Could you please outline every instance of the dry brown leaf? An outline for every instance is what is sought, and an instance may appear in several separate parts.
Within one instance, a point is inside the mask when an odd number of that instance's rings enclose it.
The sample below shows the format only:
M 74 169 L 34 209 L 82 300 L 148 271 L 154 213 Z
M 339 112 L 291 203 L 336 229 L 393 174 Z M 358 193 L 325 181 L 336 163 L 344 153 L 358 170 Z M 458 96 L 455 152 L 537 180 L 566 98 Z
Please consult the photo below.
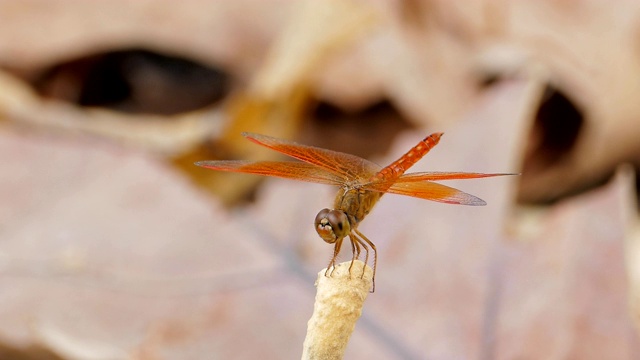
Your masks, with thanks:
M 164 164 L 131 148 L 126 149 L 83 137 L 62 137 L 0 130 L 0 196 L 1 287 L 13 290 L 0 295 L 0 340 L 19 350 L 37 342 L 32 326 L 51 324 L 69 339 L 83 345 L 104 344 L 139 359 L 202 358 L 202 353 L 223 358 L 284 358 L 298 356 L 311 304 L 313 276 L 328 260 L 331 250 L 317 238 L 310 224 L 317 210 L 330 204 L 331 188 L 272 180 L 258 190 L 256 205 L 229 213 Z M 556 198 L 606 178 L 621 161 L 638 159 L 637 50 L 638 3 L 525 1 L 519 3 L 426 1 L 396 3 L 377 1 L 381 16 L 378 31 L 328 63 L 326 73 L 315 73 L 302 90 L 354 111 L 385 96 L 412 122 L 447 132 L 441 143 L 415 170 L 518 171 L 524 166 L 519 197 L 536 201 Z M 533 230 L 525 233 L 508 221 L 517 187 L 513 179 L 495 179 L 453 184 L 488 201 L 486 208 L 458 208 L 387 195 L 360 228 L 377 244 L 380 255 L 378 287 L 347 350 L 347 358 L 480 357 L 637 358 L 639 345 L 627 305 L 627 289 L 637 315 L 638 284 L 632 225 L 637 216 L 630 202 L 634 192 L 632 179 L 623 173 L 607 186 L 549 207 L 528 223 Z M 66 1 L 5 2 L 1 4 L 0 63 L 11 69 L 44 67 L 92 51 L 136 44 L 188 55 L 210 64 L 222 64 L 244 82 L 255 74 L 269 46 L 292 11 L 289 2 L 186 2 L 181 7 L 149 0 L 133 6 L 123 1 L 70 7 Z M 6 116 L 44 123 L 53 118 L 64 124 L 81 122 L 88 113 L 98 120 L 92 125 L 114 139 L 113 130 L 125 134 L 133 145 L 142 135 L 151 139 L 148 148 L 175 154 L 202 144 L 202 133 L 216 133 L 218 126 L 194 119 L 183 133 L 171 125 L 146 124 L 155 131 L 139 131 L 134 118 L 110 119 L 66 105 L 42 103 L 28 88 L 8 77 L 0 82 L 0 110 Z M 546 145 L 563 131 L 565 116 L 552 106 L 550 119 L 541 120 L 540 110 L 560 98 L 580 122 L 560 151 Z M 403 133 L 385 161 L 403 152 L 427 131 Z M 294 83 L 301 71 L 277 75 L 267 88 Z M 539 100 L 545 82 L 557 92 Z M 500 80 L 488 87 L 480 84 L 495 74 Z M 32 29 L 35 23 L 49 30 L 45 37 Z M 298 108 L 294 101 L 284 100 L 283 107 Z M 314 61 L 297 63 L 303 70 Z M 623 267 L 627 239 L 627 268 Z

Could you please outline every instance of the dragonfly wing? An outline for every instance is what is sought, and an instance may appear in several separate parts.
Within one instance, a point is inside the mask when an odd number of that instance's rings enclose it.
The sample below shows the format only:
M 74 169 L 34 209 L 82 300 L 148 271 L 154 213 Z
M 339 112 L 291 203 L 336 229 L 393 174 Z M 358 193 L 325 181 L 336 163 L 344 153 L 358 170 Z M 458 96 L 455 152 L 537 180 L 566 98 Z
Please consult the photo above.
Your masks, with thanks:
M 266 176 L 270 176 L 309 182 L 326 184 L 340 186 L 344 184 L 343 180 L 335 174 L 313 165 L 305 163 L 292 161 L 262 161 L 258 162 L 246 161 L 223 160 L 219 161 L 202 161 L 194 163 L 198 166 L 213 170 L 253 174 Z
M 381 169 L 377 164 L 357 156 L 345 153 L 299 144 L 294 142 L 262 135 L 250 133 L 242 133 L 246 138 L 253 142 L 307 163 L 312 164 L 338 176 L 345 182 L 350 181 L 357 180 L 363 183 L 368 181 L 371 177 Z
M 513 173 L 483 173 L 461 172 L 420 172 L 416 173 L 411 173 L 403 175 L 398 178 L 393 180 L 394 183 L 407 182 L 434 181 L 445 180 L 468 179 L 491 177 L 499 176 L 518 175 Z
M 428 181 L 422 181 L 420 182 L 397 182 L 390 186 L 382 182 L 375 182 L 367 184 L 364 188 L 368 190 L 378 191 L 414 197 L 444 203 L 465 205 L 480 206 L 486 205 L 486 202 L 479 198 L 454 188 L 440 184 Z

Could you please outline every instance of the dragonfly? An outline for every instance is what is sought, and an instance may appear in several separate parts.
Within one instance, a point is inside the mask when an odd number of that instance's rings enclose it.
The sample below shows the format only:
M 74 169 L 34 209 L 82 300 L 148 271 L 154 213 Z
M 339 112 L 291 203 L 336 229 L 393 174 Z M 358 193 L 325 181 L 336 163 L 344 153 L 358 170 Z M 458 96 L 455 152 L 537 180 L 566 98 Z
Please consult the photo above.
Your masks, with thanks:
M 315 230 L 323 241 L 334 245 L 333 255 L 325 272 L 325 276 L 332 276 L 328 269 L 335 269 L 336 260 L 345 238 L 349 239 L 352 251 L 352 257 L 349 269 L 350 275 L 355 260 L 359 258 L 364 249 L 365 257 L 362 278 L 368 262 L 370 248 L 373 252 L 372 292 L 375 291 L 375 278 L 378 259 L 376 245 L 358 230 L 358 226 L 385 193 L 404 195 L 443 203 L 476 206 L 487 205 L 482 199 L 457 189 L 434 182 L 444 180 L 482 178 L 515 174 L 503 173 L 448 172 L 426 172 L 404 173 L 438 144 L 443 134 L 439 132 L 428 135 L 398 159 L 384 168 L 368 160 L 354 155 L 307 145 L 263 135 L 245 132 L 241 134 L 250 141 L 288 156 L 297 160 L 281 161 L 255 161 L 233 160 L 199 161 L 194 165 L 213 170 L 252 174 L 332 185 L 339 188 L 332 209 L 326 208 L 319 211 L 314 222 Z

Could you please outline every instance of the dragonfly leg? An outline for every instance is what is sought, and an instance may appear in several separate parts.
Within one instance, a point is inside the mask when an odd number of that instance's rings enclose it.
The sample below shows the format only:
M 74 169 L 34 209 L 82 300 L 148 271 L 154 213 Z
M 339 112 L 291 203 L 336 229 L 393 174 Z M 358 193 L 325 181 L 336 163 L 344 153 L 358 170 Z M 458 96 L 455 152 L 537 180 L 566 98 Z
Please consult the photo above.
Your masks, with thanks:
M 355 234 L 352 234 L 353 239 L 357 240 L 356 241 L 356 245 L 359 246 L 363 247 L 365 251 L 365 262 L 364 260 L 365 267 L 368 264 L 369 252 L 369 248 L 366 243 Z M 365 268 L 364 266 L 363 269 L 360 279 L 364 277 Z
M 325 272 L 325 276 L 331 276 L 333 272 L 335 269 L 335 262 L 339 253 L 342 244 L 343 238 L 338 238 L 335 243 L 333 255 Z M 331 269 L 331 273 L 329 273 L 329 269 Z
M 349 267 L 349 274 L 351 277 L 351 272 L 355 259 L 358 259 L 360 255 L 361 251 L 360 244 L 358 240 L 354 240 L 353 234 L 349 236 L 349 237 L 352 248 L 352 260 Z
M 375 292 L 375 279 L 377 263 L 377 250 L 375 245 L 369 239 L 356 229 L 352 230 L 362 239 L 359 240 L 366 242 L 372 249 L 374 253 L 374 261 L 373 268 L 372 285 L 373 287 L 371 292 Z M 361 244 L 367 249 L 367 258 L 368 256 L 368 249 L 364 243 Z

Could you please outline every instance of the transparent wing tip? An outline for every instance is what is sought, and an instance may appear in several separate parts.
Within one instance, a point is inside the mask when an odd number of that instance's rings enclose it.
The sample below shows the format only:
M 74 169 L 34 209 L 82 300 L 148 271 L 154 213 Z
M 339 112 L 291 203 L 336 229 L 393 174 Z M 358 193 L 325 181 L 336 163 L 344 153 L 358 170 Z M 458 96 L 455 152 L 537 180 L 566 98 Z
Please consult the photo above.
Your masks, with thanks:
M 475 196 L 469 194 L 463 193 L 464 194 L 460 194 L 453 199 L 452 199 L 451 203 L 456 204 L 472 206 L 484 206 L 488 204 L 483 200 Z

